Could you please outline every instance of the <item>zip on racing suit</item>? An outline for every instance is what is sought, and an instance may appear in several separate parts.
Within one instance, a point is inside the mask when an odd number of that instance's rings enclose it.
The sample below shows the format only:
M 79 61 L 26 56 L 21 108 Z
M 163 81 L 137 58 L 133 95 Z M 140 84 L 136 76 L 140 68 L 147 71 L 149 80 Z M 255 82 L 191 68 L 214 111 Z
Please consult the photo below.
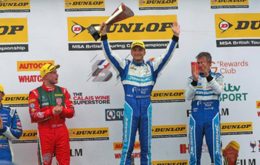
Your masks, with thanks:
M 111 54 L 111 52 L 107 38 L 107 34 L 101 37 L 104 54 L 105 54 L 107 59 L 111 62 L 114 67 L 119 73 L 124 88 L 125 96 L 124 112 L 123 129 L 123 146 L 120 165 L 130 165 L 131 161 L 131 156 L 135 140 L 136 133 L 138 128 L 141 150 L 141 165 L 151 165 L 151 147 L 152 129 L 151 131 L 152 123 L 151 121 L 152 117 L 152 111 L 151 102 L 150 98 L 152 90 L 157 78 L 158 74 L 163 68 L 171 58 L 178 41 L 178 36 L 173 36 L 171 41 L 168 46 L 166 54 L 157 58 L 153 61 L 149 61 L 141 63 L 136 63 L 127 59 L 123 60 L 117 56 Z
M 4 160 L 12 162 L 13 160 L 12 152 L 10 146 L 9 142 L 12 140 L 18 139 L 21 137 L 22 133 L 22 127 L 21 122 L 17 113 L 16 110 L 12 109 L 9 107 L 7 107 L 0 105 L 0 116 L 2 120 L 3 127 L 4 128 L 0 129 L 0 161 Z
M 192 100 L 191 105 L 191 112 L 189 124 L 189 140 L 190 160 L 189 165 L 200 165 L 201 154 L 204 134 L 205 135 L 208 148 L 212 164 L 213 163 L 216 165 L 222 165 L 221 146 L 221 141 L 220 136 L 221 132 L 220 128 L 219 99 L 221 93 L 223 89 L 223 77 L 220 73 L 216 73 L 210 72 L 210 76 L 206 77 L 200 74 L 197 82 L 193 81 L 193 77 L 189 77 L 188 84 L 185 94 L 187 100 Z
M 29 97 L 29 109 L 31 120 L 34 124 L 34 122 L 38 123 L 38 130 L 39 142 L 38 140 L 39 150 L 38 152 L 39 156 L 39 164 L 44 165 L 51 165 L 52 159 L 55 153 L 59 165 L 70 165 L 70 155 L 69 134 L 68 130 L 65 124 L 65 118 L 72 118 L 74 115 L 74 109 L 73 104 L 70 98 L 70 94 L 68 93 L 67 89 L 57 86 L 54 88 L 49 88 L 43 84 L 42 86 L 35 89 L 30 92 Z M 63 109 L 61 113 L 57 115 L 52 114 L 53 108 L 57 105 L 62 105 Z

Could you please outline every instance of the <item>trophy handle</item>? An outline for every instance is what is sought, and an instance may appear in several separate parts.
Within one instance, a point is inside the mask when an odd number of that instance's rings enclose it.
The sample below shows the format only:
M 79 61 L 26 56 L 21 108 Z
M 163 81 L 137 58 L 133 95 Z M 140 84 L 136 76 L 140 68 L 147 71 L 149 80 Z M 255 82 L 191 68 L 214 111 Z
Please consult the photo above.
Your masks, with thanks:
M 100 26 L 96 26 L 90 25 L 92 26 L 87 27 L 88 32 L 90 33 L 95 40 L 96 42 L 100 37 L 100 33 L 99 35 L 100 31 Z

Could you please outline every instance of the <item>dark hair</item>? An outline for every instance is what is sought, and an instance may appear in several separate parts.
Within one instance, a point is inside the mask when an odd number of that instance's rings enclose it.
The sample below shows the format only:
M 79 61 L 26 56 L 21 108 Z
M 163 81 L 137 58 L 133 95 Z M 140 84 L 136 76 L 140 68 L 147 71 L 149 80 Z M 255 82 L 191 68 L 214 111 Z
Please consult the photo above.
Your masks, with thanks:
M 204 57 L 206 58 L 208 62 L 212 62 L 212 58 L 210 53 L 208 52 L 201 52 L 196 56 L 196 60 L 197 59 Z

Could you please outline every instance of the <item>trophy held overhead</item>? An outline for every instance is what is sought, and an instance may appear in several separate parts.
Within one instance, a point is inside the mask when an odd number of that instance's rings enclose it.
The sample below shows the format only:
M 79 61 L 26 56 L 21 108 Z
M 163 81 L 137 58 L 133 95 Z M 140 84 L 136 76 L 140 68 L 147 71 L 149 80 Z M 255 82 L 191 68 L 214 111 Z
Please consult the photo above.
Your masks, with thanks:
M 134 15 L 133 11 L 129 8 L 123 3 L 120 3 L 122 4 L 118 7 L 116 9 L 108 19 L 108 20 L 105 21 L 105 23 L 108 27 L 117 22 L 121 21 L 130 17 L 134 16 Z M 96 41 L 100 38 L 100 26 L 96 26 L 90 25 L 92 26 L 87 27 L 88 32 L 89 32 Z

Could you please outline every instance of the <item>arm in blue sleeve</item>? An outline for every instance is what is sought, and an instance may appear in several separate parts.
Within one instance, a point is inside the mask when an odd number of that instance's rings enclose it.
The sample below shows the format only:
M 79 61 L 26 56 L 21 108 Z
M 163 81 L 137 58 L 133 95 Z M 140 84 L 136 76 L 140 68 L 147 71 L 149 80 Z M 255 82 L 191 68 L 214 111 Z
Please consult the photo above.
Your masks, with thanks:
M 117 71 L 120 73 L 122 73 L 123 70 L 126 65 L 126 64 L 125 60 L 123 60 L 119 57 L 115 55 L 112 55 L 109 45 L 107 38 L 107 35 L 103 36 L 101 36 L 102 46 L 104 53 L 106 57 L 116 70 Z
M 21 122 L 17 113 L 16 110 L 11 109 L 10 113 L 12 121 L 11 119 L 11 125 L 10 127 L 6 126 L 5 125 L 3 129 L 2 132 L 3 130 L 3 135 L 4 135 L 9 139 L 11 140 L 18 139 L 21 137 L 23 131 L 22 130 Z
M 167 54 L 162 55 L 154 60 L 152 63 L 154 68 L 155 74 L 158 74 L 170 60 L 172 58 L 173 54 L 174 51 L 177 45 L 179 38 L 177 36 L 173 36 L 171 41 L 168 46 L 166 53 Z

